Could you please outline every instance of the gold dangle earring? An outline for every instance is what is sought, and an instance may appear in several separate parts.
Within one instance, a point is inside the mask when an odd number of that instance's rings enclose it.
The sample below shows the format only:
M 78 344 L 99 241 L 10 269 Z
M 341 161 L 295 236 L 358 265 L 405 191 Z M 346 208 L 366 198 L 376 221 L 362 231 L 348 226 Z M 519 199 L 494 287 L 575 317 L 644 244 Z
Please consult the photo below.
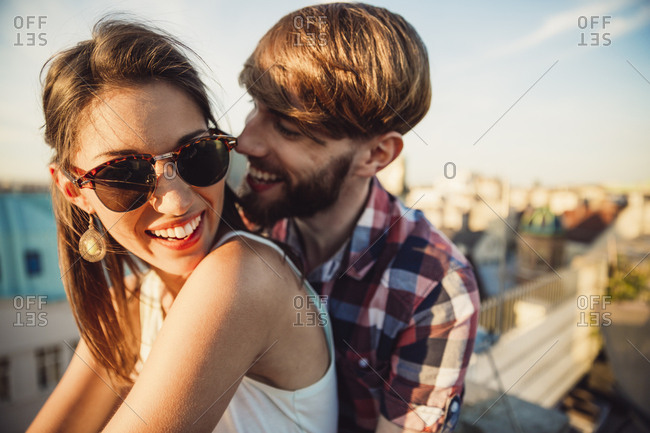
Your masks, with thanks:
M 97 262 L 102 260 L 105 256 L 107 247 L 102 235 L 94 228 L 94 223 L 92 213 L 89 217 L 89 229 L 80 237 L 79 244 L 79 251 L 83 259 L 89 262 Z

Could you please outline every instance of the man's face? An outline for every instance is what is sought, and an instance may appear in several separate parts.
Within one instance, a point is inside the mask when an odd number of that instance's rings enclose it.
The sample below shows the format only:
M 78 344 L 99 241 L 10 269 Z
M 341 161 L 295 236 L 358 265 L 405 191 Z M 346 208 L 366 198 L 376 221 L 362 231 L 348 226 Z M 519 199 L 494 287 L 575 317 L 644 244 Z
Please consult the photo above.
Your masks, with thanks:
M 245 127 L 238 139 L 237 151 L 248 156 L 249 165 L 239 194 L 247 217 L 253 222 L 262 226 L 269 226 L 280 219 L 288 217 L 309 217 L 331 206 L 336 202 L 345 183 L 350 174 L 357 150 L 356 144 L 350 139 L 335 140 L 327 139 L 317 142 L 303 135 L 296 126 L 272 113 L 260 101 L 256 101 L 256 106 L 247 117 Z

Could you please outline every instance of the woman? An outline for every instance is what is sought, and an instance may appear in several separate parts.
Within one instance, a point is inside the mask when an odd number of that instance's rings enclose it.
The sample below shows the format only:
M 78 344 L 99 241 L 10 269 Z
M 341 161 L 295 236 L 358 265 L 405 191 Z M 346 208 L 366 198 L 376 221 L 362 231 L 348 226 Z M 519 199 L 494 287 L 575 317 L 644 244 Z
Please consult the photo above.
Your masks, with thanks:
M 274 244 L 245 232 L 224 177 L 236 139 L 218 131 L 203 84 L 176 40 L 138 24 L 104 19 L 95 26 L 92 38 L 54 56 L 50 61 L 43 92 L 46 141 L 55 151 L 50 170 L 54 181 L 53 198 L 58 226 L 60 265 L 67 294 L 82 337 L 67 371 L 28 431 L 187 432 L 226 431 L 285 432 L 298 431 L 335 432 L 337 406 L 331 335 L 326 319 L 324 326 L 304 326 L 306 318 L 326 315 L 295 268 Z

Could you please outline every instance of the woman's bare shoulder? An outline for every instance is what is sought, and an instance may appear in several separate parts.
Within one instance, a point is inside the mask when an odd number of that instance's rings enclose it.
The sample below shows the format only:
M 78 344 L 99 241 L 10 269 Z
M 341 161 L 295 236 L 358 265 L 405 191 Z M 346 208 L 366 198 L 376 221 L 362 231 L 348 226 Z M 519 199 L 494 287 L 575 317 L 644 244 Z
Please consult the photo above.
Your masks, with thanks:
M 286 304 L 286 299 L 292 297 L 301 291 L 301 279 L 288 265 L 286 257 L 273 247 L 248 238 L 240 237 L 235 237 L 209 253 L 197 267 L 188 280 L 188 283 L 199 281 L 218 290 L 226 290 L 237 287 L 237 296 L 245 298 L 254 298 L 268 304 Z

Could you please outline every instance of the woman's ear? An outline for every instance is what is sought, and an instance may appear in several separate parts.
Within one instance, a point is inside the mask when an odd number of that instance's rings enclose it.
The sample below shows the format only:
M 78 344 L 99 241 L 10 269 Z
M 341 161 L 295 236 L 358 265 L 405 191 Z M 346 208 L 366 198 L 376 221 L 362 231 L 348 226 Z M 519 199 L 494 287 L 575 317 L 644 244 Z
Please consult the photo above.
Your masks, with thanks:
M 360 176 L 371 177 L 391 163 L 395 159 L 399 156 L 403 148 L 403 142 L 402 135 L 395 131 L 390 131 L 370 139 L 366 142 L 367 150 L 365 153 L 365 159 L 362 163 L 357 172 Z
M 94 208 L 76 185 L 65 175 L 57 164 L 51 163 L 49 167 L 50 174 L 56 186 L 61 192 L 67 200 L 87 213 L 94 213 Z

